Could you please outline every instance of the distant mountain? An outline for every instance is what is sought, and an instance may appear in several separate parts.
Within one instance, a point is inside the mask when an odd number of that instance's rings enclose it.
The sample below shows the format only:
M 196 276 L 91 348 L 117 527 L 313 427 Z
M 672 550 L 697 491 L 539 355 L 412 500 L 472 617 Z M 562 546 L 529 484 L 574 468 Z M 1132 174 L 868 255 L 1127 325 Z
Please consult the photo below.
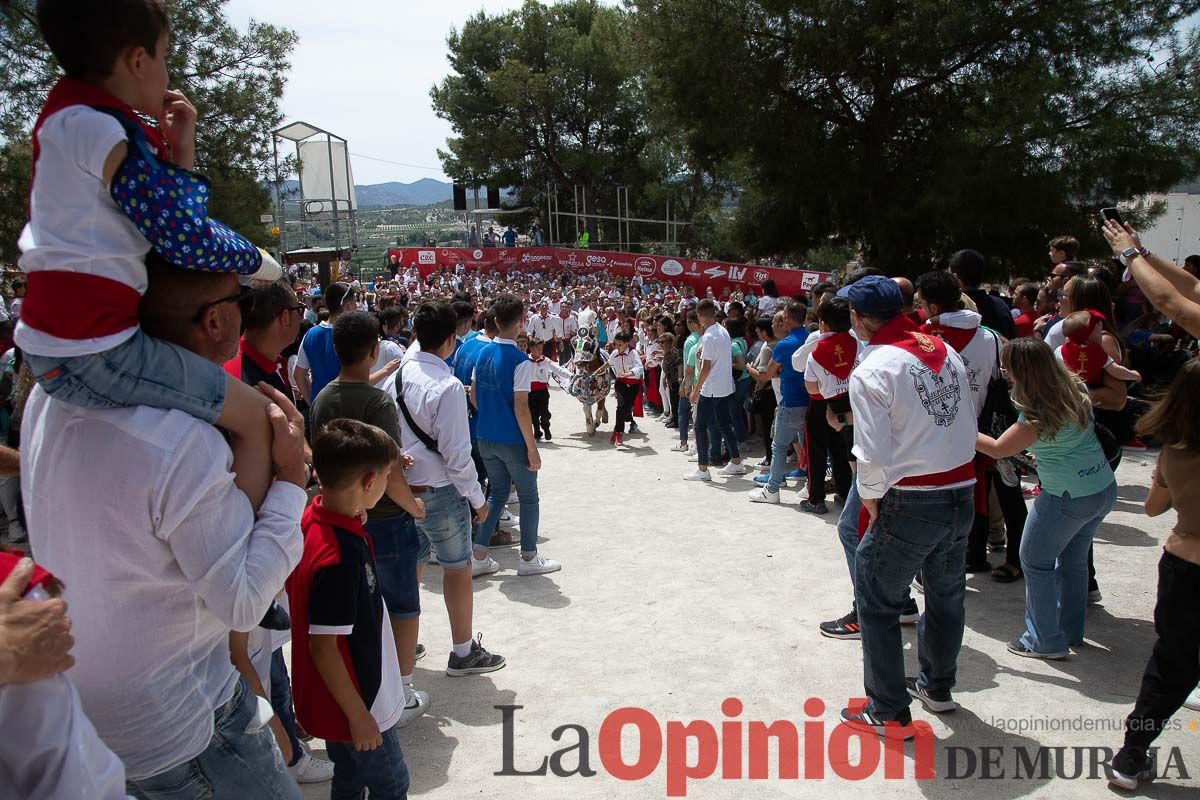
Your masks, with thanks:
M 452 200 L 452 184 L 429 178 L 425 178 L 411 183 L 392 182 L 369 185 L 354 185 L 359 207 L 410 206 L 430 205 Z M 298 191 L 298 181 L 290 180 L 285 183 L 284 190 L 290 194 Z

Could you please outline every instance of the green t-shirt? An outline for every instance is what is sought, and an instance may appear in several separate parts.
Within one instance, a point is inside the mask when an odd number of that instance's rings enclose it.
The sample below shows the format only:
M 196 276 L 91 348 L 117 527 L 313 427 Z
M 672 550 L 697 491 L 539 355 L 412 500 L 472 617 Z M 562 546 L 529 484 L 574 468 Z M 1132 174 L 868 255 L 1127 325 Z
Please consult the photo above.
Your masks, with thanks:
M 745 339 L 741 337 L 732 338 L 731 345 L 731 361 L 736 360 L 739 356 L 745 358 L 747 350 Z M 734 368 L 733 373 L 735 380 L 748 380 L 750 376 L 747 370 Z
M 314 436 L 327 423 L 336 419 L 352 419 L 379 427 L 391 436 L 398 446 L 402 446 L 398 420 L 398 410 L 395 402 L 387 393 L 366 383 L 350 382 L 345 383 L 335 380 L 325 386 L 315 399 L 311 411 L 312 431 Z M 385 494 L 380 499 L 374 508 L 368 510 L 368 521 L 393 519 L 407 514 Z
M 692 367 L 693 369 L 697 366 L 696 351 L 701 338 L 700 334 L 693 331 L 685 341 L 684 346 L 684 359 L 685 367 Z
M 1091 424 L 1084 431 L 1069 423 L 1058 430 L 1053 441 L 1041 436 L 1028 448 L 1037 458 L 1037 472 L 1044 492 L 1060 497 L 1065 493 L 1069 493 L 1073 499 L 1103 492 L 1116 479 Z M 1019 422 L 1025 422 L 1025 417 L 1022 413 L 1018 418 Z

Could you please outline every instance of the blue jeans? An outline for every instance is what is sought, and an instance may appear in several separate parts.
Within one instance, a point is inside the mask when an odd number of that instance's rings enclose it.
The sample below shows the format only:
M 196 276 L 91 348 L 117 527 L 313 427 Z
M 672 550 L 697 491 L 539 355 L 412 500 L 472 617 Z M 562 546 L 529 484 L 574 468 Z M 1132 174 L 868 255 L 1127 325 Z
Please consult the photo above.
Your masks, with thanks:
M 695 423 L 695 434 L 700 467 L 706 467 L 710 464 L 723 460 L 721 443 L 723 438 L 729 458 L 736 459 L 740 457 L 731 416 L 731 410 L 736 397 L 733 393 L 724 397 L 709 397 L 701 395 L 696 406 Z M 718 432 L 714 437 L 712 433 L 714 429 Z
M 416 526 L 420 536 L 419 562 L 427 564 L 431 548 L 436 551 L 438 562 L 444 569 L 455 569 L 469 566 L 471 562 L 472 524 L 472 512 L 468 502 L 452 484 L 444 487 L 429 487 L 422 496 L 426 512 L 425 518 L 417 521 Z
M 371 800 L 407 800 L 409 785 L 409 774 L 400 745 L 397 731 L 394 727 L 382 733 L 383 744 L 372 751 L 356 751 L 352 743 L 326 741 L 327 751 L 334 765 L 334 772 L 330 789 L 330 800 L 362 800 L 365 790 L 369 790 Z
M 420 598 L 417 574 L 417 565 L 421 547 L 419 533 L 412 517 L 406 513 L 399 517 L 379 520 L 369 520 L 364 527 L 371 539 L 376 563 L 375 567 L 380 589 L 390 618 L 399 620 L 417 618 L 420 614 Z
M 289 739 L 292 750 L 292 759 L 288 766 L 296 764 L 304 754 L 296 732 L 296 723 L 290 686 L 290 678 L 281 647 L 273 652 L 270 673 L 270 698 L 272 707 Z
M 689 397 L 685 394 L 681 388 L 678 402 L 677 417 L 680 441 L 685 446 L 688 442 L 688 431 L 691 426 L 691 412 L 692 408 Z
M 735 380 L 735 387 L 734 402 L 731 408 L 732 419 L 736 440 L 740 442 L 745 441 L 749 434 L 746 413 L 747 400 L 753 381 L 749 379 Z
M 1074 498 L 1065 492 L 1061 497 L 1043 491 L 1035 500 L 1029 512 L 1020 545 L 1020 561 L 1026 584 L 1026 631 L 1019 639 L 1028 649 L 1045 653 L 1066 652 L 1067 646 L 1083 642 L 1088 588 L 1087 556 L 1096 530 L 1115 504 L 1117 491 L 1115 480 L 1107 489 L 1095 494 Z
M 72 357 L 45 357 L 26 354 L 25 361 L 40 386 L 52 397 L 79 406 L 98 408 L 110 408 L 143 405 L 167 409 L 178 409 L 206 422 L 215 423 L 224 405 L 228 377 L 222 367 L 174 344 L 148 336 L 139 329 L 130 339 L 107 351 Z
M 776 411 L 774 436 L 772 444 L 772 459 L 770 475 L 767 487 L 768 492 L 778 492 L 784 483 L 787 470 L 787 455 L 794 442 L 801 441 L 804 433 L 808 408 L 807 404 L 799 407 L 779 406 Z M 824 475 L 817 476 L 820 480 L 824 480 Z
M 239 678 L 233 697 L 215 712 L 213 736 L 206 750 L 193 759 L 149 778 L 127 781 L 126 791 L 141 800 L 239 800 L 243 798 L 278 800 L 303 800 L 299 787 L 287 771 L 273 733 L 266 724 L 250 732 L 246 731 L 255 718 L 258 698 L 248 687 L 244 678 Z
M 856 554 L 859 543 L 857 534 L 859 513 L 862 507 L 857 488 L 857 481 L 852 479 L 837 525 L 838 536 L 844 551 L 851 580 L 852 590 L 855 583 L 855 574 Z
M 539 515 L 539 500 L 537 484 L 537 473 L 529 469 L 528 455 L 525 446 L 499 443 L 480 439 L 479 448 L 488 472 L 490 489 L 488 518 L 478 528 L 475 540 L 476 547 L 486 548 L 496 530 L 508 497 L 510 484 L 515 484 L 520 504 L 519 524 L 522 555 L 531 555 L 537 553 L 537 539 Z
M 925 590 L 925 611 L 918 623 L 919 684 L 933 690 L 950 690 L 955 684 L 957 662 L 965 621 L 965 561 L 968 538 L 974 517 L 973 486 L 931 491 L 899 491 L 893 488 L 881 499 L 879 516 L 858 546 L 855 563 L 855 593 L 862 638 L 864 678 L 869 710 L 882 720 L 896 719 L 911 704 L 905 681 L 905 662 L 899 618 L 909 596 L 909 585 L 919 569 L 922 573 Z

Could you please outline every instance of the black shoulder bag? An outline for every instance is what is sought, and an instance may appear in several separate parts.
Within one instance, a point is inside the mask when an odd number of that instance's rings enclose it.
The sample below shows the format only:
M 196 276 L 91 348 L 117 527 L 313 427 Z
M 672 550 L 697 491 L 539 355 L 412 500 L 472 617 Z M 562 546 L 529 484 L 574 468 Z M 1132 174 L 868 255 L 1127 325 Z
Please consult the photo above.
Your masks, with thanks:
M 401 412 L 409 428 L 420 441 L 432 452 L 441 455 L 436 440 L 417 425 L 410 412 L 404 399 L 402 375 L 405 364 L 402 364 L 397 374 L 395 385 L 395 398 Z

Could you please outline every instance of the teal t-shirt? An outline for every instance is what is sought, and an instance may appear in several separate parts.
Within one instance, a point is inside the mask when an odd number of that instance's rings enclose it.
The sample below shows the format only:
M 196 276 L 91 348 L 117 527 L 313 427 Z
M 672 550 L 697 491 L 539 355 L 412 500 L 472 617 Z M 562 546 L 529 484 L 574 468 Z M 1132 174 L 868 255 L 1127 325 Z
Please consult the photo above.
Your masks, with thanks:
M 744 358 L 747 351 L 745 339 L 741 337 L 732 338 L 731 347 L 731 360 L 735 360 L 740 356 Z M 734 369 L 735 380 L 749 380 L 749 374 L 747 370 L 740 370 Z
M 696 353 L 697 348 L 701 335 L 693 331 L 685 341 L 684 346 L 684 360 L 685 366 L 695 368 L 697 364 Z
M 1068 492 L 1072 498 L 1089 496 L 1103 491 L 1116 479 L 1094 430 L 1094 424 L 1089 424 L 1086 430 L 1080 430 L 1070 423 L 1059 429 L 1053 441 L 1040 436 L 1029 449 L 1037 458 L 1038 474 L 1043 491 L 1059 497 Z M 1018 422 L 1025 422 L 1025 414 L 1019 414 Z

